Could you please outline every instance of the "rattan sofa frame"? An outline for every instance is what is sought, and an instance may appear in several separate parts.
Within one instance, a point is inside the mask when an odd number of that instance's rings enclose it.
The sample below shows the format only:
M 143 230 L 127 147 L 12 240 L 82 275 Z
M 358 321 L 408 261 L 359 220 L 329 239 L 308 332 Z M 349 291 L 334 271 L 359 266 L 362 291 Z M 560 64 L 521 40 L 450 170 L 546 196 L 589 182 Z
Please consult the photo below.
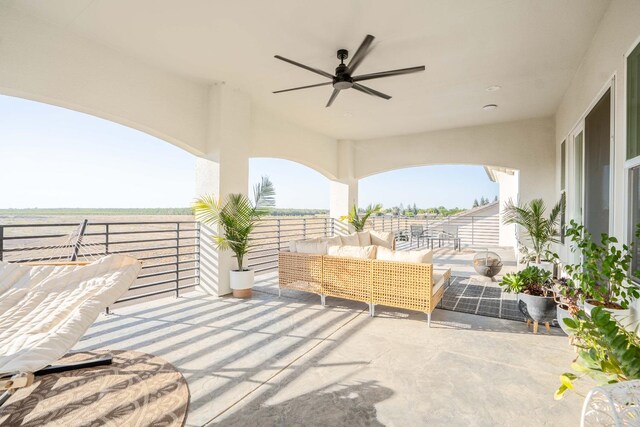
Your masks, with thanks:
M 326 296 L 329 296 L 368 303 L 370 317 L 375 316 L 375 305 L 381 305 L 423 312 L 427 314 L 427 322 L 430 327 L 431 314 L 442 298 L 446 286 L 440 286 L 434 294 L 433 289 L 433 264 L 391 261 L 296 253 L 281 250 L 279 254 L 279 297 L 282 289 L 290 289 L 318 294 L 321 298 L 321 305 L 325 305 Z M 450 279 L 450 270 L 446 270 L 443 278 L 447 283 Z

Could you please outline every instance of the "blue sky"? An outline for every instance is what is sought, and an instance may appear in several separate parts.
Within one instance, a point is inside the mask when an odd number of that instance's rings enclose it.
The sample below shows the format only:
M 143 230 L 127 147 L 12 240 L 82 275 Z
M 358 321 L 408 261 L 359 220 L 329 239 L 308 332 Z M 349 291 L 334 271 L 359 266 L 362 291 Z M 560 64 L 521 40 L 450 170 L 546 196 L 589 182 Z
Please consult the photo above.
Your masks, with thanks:
M 0 208 L 109 207 L 188 207 L 195 196 L 195 157 L 185 151 L 146 134 L 111 122 L 62 108 L 12 97 L 0 96 Z M 419 206 L 471 207 L 474 199 L 483 196 L 493 199 L 499 187 L 488 180 L 481 166 L 431 166 L 399 170 L 366 178 L 360 181 L 359 196 L 361 206 L 379 202 L 388 207 L 415 203 Z M 257 158 L 250 161 L 250 184 L 258 181 L 261 175 L 269 175 L 276 186 L 278 208 L 329 208 L 329 181 L 316 171 L 286 160 Z

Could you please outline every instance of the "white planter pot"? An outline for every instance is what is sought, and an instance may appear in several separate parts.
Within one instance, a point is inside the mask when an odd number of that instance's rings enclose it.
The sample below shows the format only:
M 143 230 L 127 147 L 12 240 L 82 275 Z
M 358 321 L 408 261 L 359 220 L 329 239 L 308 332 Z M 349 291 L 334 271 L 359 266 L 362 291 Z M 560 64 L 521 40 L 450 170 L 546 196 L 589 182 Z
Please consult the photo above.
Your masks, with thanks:
M 604 308 L 603 309 L 611 314 L 625 329 L 630 330 L 634 324 L 634 314 L 631 309 L 618 309 Z M 590 301 L 584 301 L 584 310 L 587 315 L 591 316 L 591 311 L 596 305 L 591 304 Z
M 233 291 L 234 297 L 242 298 L 246 298 L 250 297 L 252 293 L 252 289 L 254 282 L 254 270 L 246 270 L 242 271 L 232 270 L 230 273 L 230 286 Z

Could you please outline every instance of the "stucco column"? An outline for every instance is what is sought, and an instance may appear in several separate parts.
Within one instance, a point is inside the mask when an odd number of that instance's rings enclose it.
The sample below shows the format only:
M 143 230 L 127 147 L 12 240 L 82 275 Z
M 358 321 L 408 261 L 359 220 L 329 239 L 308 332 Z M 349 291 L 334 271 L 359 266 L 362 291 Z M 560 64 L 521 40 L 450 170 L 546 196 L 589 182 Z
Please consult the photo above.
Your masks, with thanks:
M 337 153 L 338 175 L 337 179 L 330 182 L 330 217 L 336 219 L 348 214 L 352 207 L 358 205 L 358 180 L 355 173 L 355 149 L 353 141 L 339 141 Z
M 224 199 L 231 193 L 248 193 L 248 168 L 251 115 L 250 101 L 247 95 L 224 84 L 211 85 L 209 96 L 207 151 L 206 156 L 197 159 L 196 168 L 196 195 L 210 194 Z M 217 251 L 212 243 L 211 235 L 216 234 L 219 230 L 202 225 L 200 249 L 200 289 L 212 295 L 225 295 L 231 292 L 229 284 L 229 271 L 238 267 L 230 251 Z

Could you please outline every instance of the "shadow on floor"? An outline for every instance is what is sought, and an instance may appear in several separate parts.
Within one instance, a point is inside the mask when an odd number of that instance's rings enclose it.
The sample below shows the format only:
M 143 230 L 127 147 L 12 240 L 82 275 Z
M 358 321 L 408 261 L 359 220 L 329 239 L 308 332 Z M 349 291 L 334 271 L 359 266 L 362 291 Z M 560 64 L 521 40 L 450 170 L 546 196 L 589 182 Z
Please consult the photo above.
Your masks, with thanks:
M 350 385 L 334 385 L 322 388 L 273 405 L 266 405 L 254 401 L 235 414 L 219 422 L 209 425 L 218 426 L 246 426 L 253 425 L 268 426 L 293 425 L 316 426 L 384 426 L 377 419 L 376 404 L 389 398 L 394 394 L 392 390 L 377 384 L 374 380 Z

